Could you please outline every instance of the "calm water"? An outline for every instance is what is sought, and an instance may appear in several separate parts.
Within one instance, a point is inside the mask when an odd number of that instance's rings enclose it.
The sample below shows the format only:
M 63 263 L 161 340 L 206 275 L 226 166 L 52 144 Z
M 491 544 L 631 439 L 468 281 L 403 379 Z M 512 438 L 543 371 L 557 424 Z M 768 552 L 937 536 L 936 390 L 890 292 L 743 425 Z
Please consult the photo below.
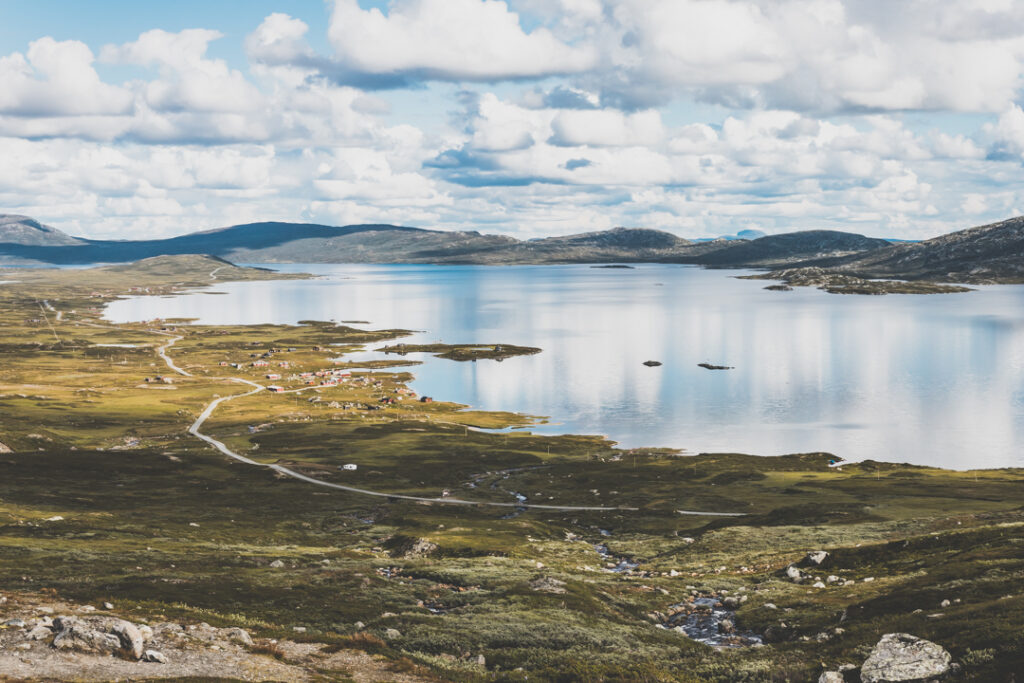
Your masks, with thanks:
M 114 302 L 107 314 L 116 321 L 192 316 L 207 324 L 293 323 L 303 319 L 364 320 L 376 328 L 396 327 L 423 330 L 415 339 L 426 341 L 504 343 L 542 347 L 542 354 L 496 362 L 459 363 L 426 357 L 426 364 L 413 369 L 417 392 L 478 407 L 550 416 L 551 423 L 536 431 L 605 434 L 627 446 L 674 446 L 693 452 L 724 451 L 772 454 L 822 450 L 850 459 L 874 459 L 958 468 L 1024 466 L 1024 286 L 989 287 L 967 294 L 916 296 L 842 296 L 805 288 L 789 292 L 765 292 L 764 282 L 737 280 L 735 271 L 708 271 L 686 266 L 646 265 L 629 270 L 566 266 L 493 267 L 394 265 L 285 266 L 281 269 L 324 274 L 320 280 L 215 284 L 220 296 L 198 293 L 168 299 L 145 297 Z M 733 371 L 710 371 L 697 367 L 700 361 L 735 366 Z M 662 361 L 660 368 L 642 366 L 647 359 Z

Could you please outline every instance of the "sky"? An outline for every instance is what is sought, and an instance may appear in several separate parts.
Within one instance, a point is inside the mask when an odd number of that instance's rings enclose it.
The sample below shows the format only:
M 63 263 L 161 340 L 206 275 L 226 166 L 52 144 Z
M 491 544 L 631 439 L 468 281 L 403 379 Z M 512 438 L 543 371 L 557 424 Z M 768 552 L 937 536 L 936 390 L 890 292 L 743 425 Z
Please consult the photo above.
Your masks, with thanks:
M 76 235 L 100 239 L 154 238 L 248 222 L 272 220 L 334 224 L 383 223 L 507 234 L 523 239 L 628 226 L 666 230 L 686 238 L 728 235 L 751 229 L 772 233 L 831 228 L 881 237 L 919 239 L 1024 214 L 1024 2 L 1001 0 L 266 0 L 146 2 L 134 0 L 0 0 L 0 213 L 22 213 Z

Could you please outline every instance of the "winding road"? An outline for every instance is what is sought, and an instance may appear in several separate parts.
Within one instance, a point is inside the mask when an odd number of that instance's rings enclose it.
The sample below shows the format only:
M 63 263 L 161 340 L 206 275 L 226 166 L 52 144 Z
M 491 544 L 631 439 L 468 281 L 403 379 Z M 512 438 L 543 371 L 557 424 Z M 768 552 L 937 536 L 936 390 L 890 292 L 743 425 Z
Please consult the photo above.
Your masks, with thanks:
M 227 377 L 218 379 L 246 385 L 253 388 L 248 392 L 217 398 L 208 405 L 189 428 L 187 432 L 209 444 L 228 457 L 248 465 L 270 469 L 283 475 L 314 485 L 363 495 L 396 500 L 406 500 L 439 504 L 561 511 L 594 511 L 605 512 L 638 511 L 637 507 L 575 506 L 465 500 L 451 497 L 435 498 L 374 491 L 320 480 L 280 465 L 259 462 L 246 457 L 230 449 L 222 442 L 199 431 L 202 426 L 220 405 L 228 401 L 253 395 L 265 389 L 263 385 L 242 378 Z M 191 373 L 179 367 L 167 353 L 170 348 L 184 337 L 176 336 L 158 349 L 158 353 L 170 369 L 183 376 L 192 377 Z M 678 514 L 717 516 L 741 516 L 745 513 L 702 512 L 677 510 Z M 302 388 L 287 393 L 294 393 L 306 389 Z

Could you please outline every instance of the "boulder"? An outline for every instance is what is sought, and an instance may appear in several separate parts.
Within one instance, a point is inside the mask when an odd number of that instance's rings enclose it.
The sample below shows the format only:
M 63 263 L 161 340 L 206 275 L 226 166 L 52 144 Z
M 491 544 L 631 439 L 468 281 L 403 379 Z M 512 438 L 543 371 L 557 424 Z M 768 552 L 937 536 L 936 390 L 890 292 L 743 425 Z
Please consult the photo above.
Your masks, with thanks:
M 130 656 L 137 660 L 142 657 L 143 653 L 144 638 L 138 628 L 132 623 L 127 621 L 119 620 L 112 625 L 110 632 L 119 638 L 123 650 Z
M 816 567 L 823 568 L 829 566 L 832 560 L 832 556 L 826 551 L 811 551 L 798 564 L 802 567 Z
M 121 639 L 116 635 L 99 630 L 76 618 L 63 616 L 56 619 L 54 623 L 56 634 L 52 646 L 57 649 L 99 654 L 113 654 L 121 648 Z
M 817 683 L 845 683 L 845 678 L 840 672 L 832 671 L 825 671 L 819 677 Z
M 558 594 L 562 594 L 566 592 L 565 586 L 566 582 L 550 577 L 541 577 L 530 582 L 530 586 L 534 591 Z
M 227 640 L 239 644 L 249 646 L 253 644 L 253 641 L 250 635 L 245 629 L 235 627 L 235 628 L 225 629 L 222 633 Z
M 143 655 L 142 660 L 146 662 L 158 663 L 163 664 L 167 663 L 167 657 L 159 651 L 153 650 L 146 650 Z
M 389 640 L 395 640 L 401 638 L 402 636 L 401 632 L 396 629 L 392 628 L 387 628 L 384 633 L 384 637 Z
M 906 633 L 890 633 L 884 635 L 861 667 L 861 679 L 863 683 L 892 683 L 916 681 L 922 681 L 942 676 L 950 669 L 951 655 L 939 645 Z
M 285 565 L 283 561 L 279 559 L 272 562 L 268 565 L 272 568 L 283 568 Z
M 802 571 L 795 565 L 788 565 L 785 570 L 785 576 L 795 583 L 799 584 L 806 580 L 813 578 L 812 576 Z

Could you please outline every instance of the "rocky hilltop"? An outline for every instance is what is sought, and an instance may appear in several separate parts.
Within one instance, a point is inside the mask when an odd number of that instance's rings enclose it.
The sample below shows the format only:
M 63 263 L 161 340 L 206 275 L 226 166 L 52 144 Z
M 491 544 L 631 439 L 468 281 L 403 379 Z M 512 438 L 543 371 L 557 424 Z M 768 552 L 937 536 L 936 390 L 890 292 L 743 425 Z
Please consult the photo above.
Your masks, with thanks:
M 0 215 L 0 248 L 12 245 L 35 246 L 61 246 L 83 244 L 82 240 L 72 237 L 55 228 L 46 226 L 31 218 L 20 215 Z
M 1024 283 L 1024 217 L 1016 217 L 1001 222 L 959 231 L 921 242 L 897 244 L 855 256 L 837 265 L 837 270 L 868 278 L 898 277 L 903 279 L 944 281 L 982 284 L 987 283 Z

